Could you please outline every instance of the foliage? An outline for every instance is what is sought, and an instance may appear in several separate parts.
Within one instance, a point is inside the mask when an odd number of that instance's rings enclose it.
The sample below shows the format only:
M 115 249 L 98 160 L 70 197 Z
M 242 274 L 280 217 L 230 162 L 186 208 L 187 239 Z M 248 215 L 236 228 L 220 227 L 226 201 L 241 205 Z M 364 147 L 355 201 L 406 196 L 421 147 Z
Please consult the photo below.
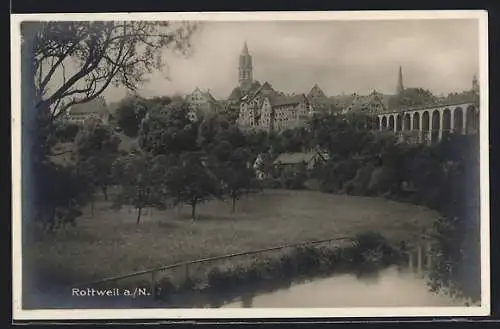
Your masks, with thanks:
M 115 115 L 115 119 L 118 126 L 123 132 L 126 135 L 130 137 L 136 137 L 138 133 L 141 123 L 147 112 L 150 105 L 148 101 L 140 97 L 133 96 L 125 98 L 118 104 Z
M 52 113 L 55 118 L 73 105 L 86 102 L 98 96 L 110 85 L 122 85 L 131 90 L 135 90 L 137 86 L 146 80 L 146 75 L 163 67 L 161 51 L 167 48 L 184 51 L 190 47 L 189 40 L 197 25 L 183 22 L 123 21 L 74 21 L 70 22 L 26 22 L 22 24 L 21 29 L 24 41 L 30 43 L 32 54 L 37 90 L 45 105 L 52 108 Z
M 66 226 L 68 224 L 74 225 L 77 217 L 81 215 L 81 208 L 87 201 L 87 191 L 89 187 L 83 176 L 79 175 L 74 167 L 66 167 L 54 164 L 48 161 L 44 161 L 38 167 L 38 171 L 36 177 L 38 185 L 44 187 L 43 193 L 40 196 L 40 203 L 36 210 L 36 217 L 37 221 L 45 230 L 52 231 L 58 228 Z
M 62 142 L 73 142 L 76 137 L 76 136 L 80 129 L 80 126 L 74 123 L 66 122 L 59 122 L 54 124 L 54 136 L 57 141 Z
M 156 107 L 149 111 L 147 116 L 142 121 L 139 132 L 138 143 L 142 150 L 156 154 L 162 154 L 166 155 L 173 154 L 177 155 L 183 152 L 197 151 L 198 147 L 197 145 L 198 123 L 190 121 L 188 104 L 182 101 L 174 101 L 165 107 Z
M 117 159 L 113 164 L 113 173 L 120 183 L 120 191 L 114 203 L 115 208 L 124 205 L 132 205 L 138 210 L 137 221 L 139 225 L 141 217 L 142 210 L 147 207 L 152 207 L 162 209 L 166 207 L 165 201 L 168 193 L 166 187 L 169 171 L 169 163 L 167 157 L 163 155 L 153 155 L 148 153 L 138 152 Z
M 372 134 L 367 127 L 369 120 L 367 116 L 360 114 L 338 115 L 334 115 L 326 113 L 315 114 L 309 122 L 309 129 L 312 133 L 312 143 L 322 149 L 327 150 L 329 154 L 338 156 L 342 158 L 348 158 L 357 155 L 362 152 L 367 143 L 373 139 Z
M 446 156 L 446 160 L 442 164 L 441 168 L 443 175 L 439 185 L 440 199 L 441 203 L 434 206 L 444 216 L 436 223 L 437 257 L 431 279 L 431 284 L 434 289 L 447 288 L 455 295 L 464 296 L 478 301 L 481 297 L 480 228 L 479 153 L 477 136 L 456 136 L 439 144 L 436 151 Z
M 166 182 L 171 195 L 174 199 L 174 204 L 184 203 L 190 205 L 192 210 L 191 216 L 194 220 L 196 216 L 196 206 L 200 203 L 208 200 L 214 197 L 221 198 L 220 180 L 209 167 L 207 156 L 202 152 L 191 151 L 193 152 L 184 152 L 180 154 L 168 172 Z
M 197 24 L 177 22 L 122 21 L 118 22 L 87 21 L 57 22 L 26 22 L 21 24 L 23 100 L 23 140 L 28 141 L 23 147 L 29 153 L 29 158 L 24 159 L 23 170 L 30 172 L 29 186 L 23 186 L 31 191 L 26 199 L 25 207 L 39 213 L 46 213 L 45 208 L 61 209 L 73 217 L 73 205 L 82 203 L 79 193 L 64 193 L 65 197 L 73 197 L 72 201 L 60 198 L 56 195 L 47 193 L 43 177 L 58 176 L 48 183 L 63 190 L 62 183 L 58 186 L 61 177 L 68 176 L 68 181 L 80 179 L 75 168 L 70 174 L 66 172 L 67 168 L 57 170 L 47 163 L 52 147 L 56 140 L 52 123 L 73 105 L 93 100 L 100 95 L 111 85 L 121 85 L 134 91 L 145 80 L 148 74 L 162 67 L 162 51 L 167 48 L 184 51 L 189 49 L 189 40 Z M 26 212 L 26 221 L 31 222 L 33 218 L 45 221 L 47 217 L 51 221 L 55 216 L 42 216 L 30 214 L 31 210 Z
M 434 104 L 438 101 L 435 95 L 433 95 L 431 91 L 421 88 L 406 88 L 401 95 L 398 96 L 398 107 L 412 107 L 428 105 Z
M 103 192 L 106 201 L 107 199 L 107 189 L 113 183 L 112 164 L 118 156 L 118 146 L 120 142 L 119 138 L 115 134 L 108 126 L 99 124 L 95 125 L 86 125 L 80 130 L 75 139 L 75 148 L 74 153 L 76 156 L 77 164 L 80 174 L 83 174 L 90 186 L 94 186 L 94 188 L 100 188 Z

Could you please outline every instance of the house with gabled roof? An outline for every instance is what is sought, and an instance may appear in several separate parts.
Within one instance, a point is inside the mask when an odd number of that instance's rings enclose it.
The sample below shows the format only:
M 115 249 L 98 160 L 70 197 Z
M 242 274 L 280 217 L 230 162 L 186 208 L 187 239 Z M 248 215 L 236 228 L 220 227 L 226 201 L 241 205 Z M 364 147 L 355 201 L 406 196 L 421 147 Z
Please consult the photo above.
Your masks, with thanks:
M 328 162 L 328 156 L 326 153 L 318 151 L 311 151 L 309 152 L 305 152 L 285 153 L 281 154 L 274 160 L 273 165 L 281 169 L 288 169 L 293 170 L 297 169 L 301 166 L 304 166 L 306 170 L 313 170 L 318 164 Z
M 99 96 L 89 101 L 71 106 L 68 111 L 66 116 L 66 120 L 71 123 L 82 124 L 90 121 L 94 121 L 106 124 L 108 123 L 109 117 L 110 114 L 105 100 L 102 96 Z
M 194 91 L 190 94 L 186 96 L 186 101 L 188 104 L 190 112 L 190 116 L 193 121 L 203 116 L 212 115 L 217 113 L 222 109 L 221 105 L 210 92 L 209 90 L 202 91 L 200 88 L 196 87 Z

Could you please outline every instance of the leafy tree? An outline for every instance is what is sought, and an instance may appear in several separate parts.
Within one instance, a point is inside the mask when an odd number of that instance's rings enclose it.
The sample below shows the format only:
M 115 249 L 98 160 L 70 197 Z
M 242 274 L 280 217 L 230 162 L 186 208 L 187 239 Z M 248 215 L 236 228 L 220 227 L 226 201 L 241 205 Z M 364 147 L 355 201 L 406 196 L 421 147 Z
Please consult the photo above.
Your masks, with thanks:
M 232 202 L 232 212 L 236 211 L 236 201 L 240 199 L 242 195 L 246 193 L 256 186 L 256 179 L 254 169 L 253 169 L 249 160 L 250 156 L 248 150 L 242 147 L 239 147 L 231 150 L 228 157 L 216 164 L 216 171 L 221 179 L 223 184 L 223 192 L 231 198 Z
M 479 142 L 476 136 L 456 136 L 437 145 L 435 152 L 445 156 L 440 166 L 441 176 L 439 183 L 441 197 L 440 202 L 435 204 L 434 208 L 442 214 L 442 218 L 436 223 L 436 236 L 437 242 L 436 259 L 430 280 L 433 289 L 437 289 L 445 287 L 450 289 L 453 295 L 464 296 L 476 301 L 481 298 L 481 267 L 480 228 L 480 179 Z
M 327 150 L 330 155 L 337 155 L 343 158 L 347 158 L 361 154 L 365 146 L 372 138 L 372 133 L 368 127 L 369 118 L 365 115 L 357 114 L 342 115 L 322 114 L 315 114 L 309 122 L 308 128 L 311 133 L 312 143 L 322 149 Z
M 156 154 L 179 154 L 185 151 L 194 151 L 198 148 L 197 144 L 198 124 L 190 120 L 188 104 L 182 101 L 175 101 L 164 107 L 157 107 L 151 110 L 141 123 L 138 139 L 138 143 L 142 150 Z
M 86 102 L 96 98 L 111 85 L 122 85 L 134 91 L 146 79 L 148 74 L 163 67 L 161 52 L 167 48 L 184 51 L 189 49 L 189 40 L 197 25 L 189 23 L 137 21 L 104 22 L 96 21 L 71 22 L 22 22 L 21 27 L 21 41 L 22 107 L 23 137 L 22 157 L 23 185 L 23 220 L 41 219 L 36 215 L 36 209 L 54 200 L 46 200 L 50 197 L 45 191 L 45 187 L 40 182 L 44 180 L 38 176 L 45 175 L 45 162 L 51 151 L 51 143 L 54 130 L 52 122 L 73 105 Z
M 22 34 L 25 41 L 31 43 L 36 85 L 39 95 L 43 98 L 40 102 L 52 108 L 53 117 L 57 117 L 72 105 L 89 101 L 100 95 L 110 85 L 122 85 L 131 90 L 135 90 L 137 86 L 145 80 L 145 76 L 163 67 L 161 51 L 167 48 L 184 51 L 189 49 L 189 40 L 197 25 L 188 23 L 141 21 L 76 21 L 74 22 L 26 22 L 22 24 Z M 54 83 L 61 75 L 63 79 L 59 83 Z M 57 104 L 58 108 L 53 107 Z
M 168 172 L 167 185 L 170 192 L 174 199 L 174 204 L 184 203 L 191 206 L 191 215 L 192 219 L 196 219 L 196 209 L 197 205 L 214 197 L 221 198 L 220 181 L 210 168 L 207 156 L 201 152 L 183 152 L 178 157 L 176 163 Z
M 74 166 L 64 166 L 53 163 L 49 161 L 44 161 L 40 166 L 40 175 L 36 176 L 38 183 L 44 186 L 43 203 L 35 209 L 38 222 L 44 230 L 51 231 L 69 224 L 74 225 L 77 217 L 81 215 L 81 208 L 87 201 L 88 194 L 87 192 L 88 184 L 82 175 L 79 175 Z
M 118 127 L 122 130 L 124 134 L 130 137 L 136 137 L 138 133 L 140 126 L 141 122 L 145 116 L 148 109 L 148 105 L 146 100 L 140 97 L 133 96 L 123 99 L 118 105 L 115 114 L 115 120 Z
M 118 147 L 120 140 L 108 126 L 98 124 L 96 125 L 86 125 L 78 134 L 75 139 L 75 153 L 77 162 L 80 172 L 86 176 L 89 182 L 91 182 L 95 188 L 100 188 L 103 193 L 106 202 L 108 198 L 107 191 L 109 186 L 113 183 L 112 168 L 112 164 L 118 156 Z
M 57 141 L 64 142 L 73 142 L 78 132 L 79 132 L 80 126 L 77 124 L 69 122 L 60 122 L 54 125 L 55 130 L 54 135 L 54 136 Z
M 169 170 L 167 157 L 163 155 L 154 155 L 142 152 L 136 152 L 117 159 L 113 165 L 113 173 L 120 183 L 120 190 L 114 204 L 115 208 L 124 205 L 133 205 L 137 210 L 137 219 L 136 223 L 140 224 L 142 210 L 147 207 L 154 207 L 163 210 L 166 206 L 165 202 L 167 195 L 166 184 Z
M 406 88 L 401 95 L 398 96 L 398 107 L 412 107 L 428 105 L 435 104 L 437 101 L 437 96 L 433 95 L 431 91 L 421 88 Z

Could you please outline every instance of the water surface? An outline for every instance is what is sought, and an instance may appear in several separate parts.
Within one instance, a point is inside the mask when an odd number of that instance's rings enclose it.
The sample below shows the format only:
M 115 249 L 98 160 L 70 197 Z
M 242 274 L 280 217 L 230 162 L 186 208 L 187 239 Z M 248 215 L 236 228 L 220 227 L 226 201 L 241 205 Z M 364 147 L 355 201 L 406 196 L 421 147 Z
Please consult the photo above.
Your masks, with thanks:
M 274 292 L 243 296 L 239 300 L 227 304 L 221 307 L 294 308 L 329 308 L 352 307 L 425 307 L 464 306 L 463 302 L 457 301 L 443 294 L 434 293 L 430 291 L 424 278 L 407 270 L 401 270 L 396 267 L 391 267 L 374 274 L 360 277 L 352 274 L 340 274 L 327 278 L 315 279 L 305 283 L 295 284 L 286 289 L 281 289 Z

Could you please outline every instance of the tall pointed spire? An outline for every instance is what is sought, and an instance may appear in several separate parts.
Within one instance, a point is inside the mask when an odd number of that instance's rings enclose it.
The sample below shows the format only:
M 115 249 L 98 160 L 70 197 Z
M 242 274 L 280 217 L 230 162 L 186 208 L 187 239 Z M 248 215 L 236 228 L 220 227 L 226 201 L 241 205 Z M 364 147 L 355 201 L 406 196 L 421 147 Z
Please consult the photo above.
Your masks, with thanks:
M 239 59 L 239 83 L 242 90 L 248 90 L 251 86 L 253 81 L 253 77 L 252 70 L 253 72 L 252 63 L 252 58 L 248 50 L 247 42 L 245 40 L 243 47 L 242 52 Z
M 473 75 L 472 86 L 472 90 L 475 94 L 479 95 L 479 90 L 480 90 L 479 86 L 479 82 L 476 74 Z
M 397 89 L 396 91 L 398 95 L 402 94 L 404 90 L 403 81 L 402 68 L 400 64 L 399 68 L 398 81 L 397 85 Z

